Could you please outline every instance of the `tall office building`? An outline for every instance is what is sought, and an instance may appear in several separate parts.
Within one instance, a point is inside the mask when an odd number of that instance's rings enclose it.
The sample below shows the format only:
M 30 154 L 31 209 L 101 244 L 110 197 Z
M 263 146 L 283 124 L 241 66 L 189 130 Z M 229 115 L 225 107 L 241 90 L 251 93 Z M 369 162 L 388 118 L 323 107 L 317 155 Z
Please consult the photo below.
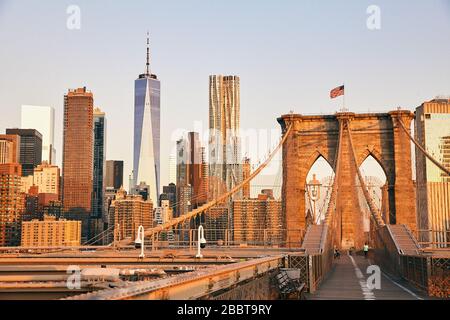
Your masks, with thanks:
M 21 110 L 21 129 L 35 129 L 39 131 L 42 135 L 42 161 L 46 161 L 50 164 L 56 163 L 56 152 L 54 142 L 54 120 L 55 122 L 54 108 L 47 106 L 42 106 L 22 105 Z
M 192 202 L 193 187 L 189 184 L 188 183 L 187 185 L 177 186 L 177 201 L 178 199 L 177 208 L 177 216 L 179 216 L 183 215 L 187 213 L 193 209 Z
M 206 159 L 206 150 L 204 146 L 202 146 L 201 149 L 201 170 L 202 178 L 199 192 L 204 195 L 205 195 L 204 200 L 207 201 L 208 199 L 208 193 L 209 169 L 209 165 Z
M 112 188 L 117 190 L 121 187 L 123 186 L 123 167 L 124 163 L 123 161 L 111 160 L 107 160 L 106 163 L 105 184 L 105 188 Z
M 18 129 L 16 128 L 12 129 L 6 129 L 6 135 L 20 135 L 20 163 L 22 166 L 22 176 L 33 175 L 34 168 L 42 162 L 42 134 L 38 131 L 34 129 Z
M 444 242 L 450 243 L 450 207 L 444 204 L 450 203 L 450 177 L 425 157 L 421 151 L 416 148 L 416 173 L 418 226 L 420 230 L 433 230 L 430 233 L 426 232 L 421 232 L 421 240 L 426 241 L 441 242 L 440 246 L 445 246 Z M 415 134 L 418 141 L 433 157 L 447 168 L 450 169 L 450 99 L 435 99 L 416 107 Z
M 176 169 L 176 185 L 179 186 L 188 184 L 188 174 L 187 169 L 188 171 L 187 165 L 189 157 L 188 152 L 188 143 L 186 139 L 182 137 L 183 138 L 179 139 L 176 143 L 177 157 L 176 164 L 177 162 Z
M 133 172 L 133 181 L 134 185 L 144 182 L 150 186 L 150 197 L 153 201 L 157 202 L 159 198 L 160 170 L 160 82 L 155 74 L 151 74 L 150 67 L 149 39 L 147 36 L 147 55 L 146 70 L 144 74 L 139 75 L 139 78 L 135 80 L 135 97 L 134 120 L 134 143 Z
M 116 199 L 116 196 L 118 193 L 123 191 L 123 188 L 115 189 L 111 187 L 107 187 L 105 188 L 104 199 L 104 213 L 105 213 L 102 220 L 103 224 L 103 229 L 106 230 L 110 229 L 114 227 L 114 217 L 113 212 L 110 211 L 111 206 L 112 202 Z M 112 242 L 113 240 L 114 234 L 111 232 L 106 232 L 106 233 L 103 239 L 103 244 L 108 244 Z
M 161 202 L 161 206 L 154 209 L 154 217 L 153 224 L 154 226 L 163 224 L 167 222 L 173 218 L 173 210 L 170 206 L 169 200 L 162 200 Z
M 9 163 L 20 163 L 20 136 L 16 135 L 12 135 L 0 134 L 0 164 Z
M 189 169 L 188 165 L 189 159 L 189 148 L 187 139 L 183 138 L 177 141 L 177 162 L 176 197 L 178 201 L 176 207 L 176 215 L 179 216 L 185 214 L 191 210 L 192 191 L 192 187 L 189 181 Z
M 176 159 L 176 155 L 172 154 L 170 154 L 169 159 L 169 183 L 175 183 L 176 181 L 176 174 L 177 168 Z
M 87 91 L 85 87 L 67 91 L 69 92 L 64 96 L 64 121 L 63 154 L 63 171 L 62 178 L 63 192 L 62 196 L 65 214 L 68 218 L 73 219 L 82 220 L 83 238 L 86 238 L 88 230 L 87 225 L 88 219 L 91 213 L 92 205 L 93 179 L 93 150 L 94 144 L 93 105 L 94 101 L 92 93 Z
M 240 80 L 238 76 L 233 76 L 211 75 L 209 78 L 209 127 L 210 131 L 209 142 L 209 198 L 213 199 L 231 189 L 242 181 L 242 171 L 239 129 L 240 129 Z
M 163 186 L 163 192 L 160 197 L 160 201 L 163 200 L 169 200 L 169 206 L 174 209 L 174 213 L 176 213 L 176 208 L 175 208 L 177 201 L 176 195 L 177 191 L 175 183 L 169 183 L 169 185 L 165 186 Z
M 209 78 L 209 159 L 208 188 L 208 200 L 214 199 L 230 190 L 242 181 L 242 170 L 239 128 L 240 130 L 240 80 L 238 76 L 233 76 L 211 75 Z M 241 198 L 242 191 L 236 194 L 227 202 L 213 209 L 208 210 L 205 215 L 205 223 L 208 229 L 218 230 L 207 235 L 212 240 L 223 239 L 224 235 L 224 230 L 232 228 L 233 224 L 231 202 L 232 200 Z
M 116 194 L 123 191 L 123 168 L 124 162 L 115 160 L 106 160 L 105 183 L 104 202 L 103 229 L 106 230 L 114 227 L 114 214 L 110 210 L 111 204 L 116 198 Z M 103 244 L 110 244 L 113 240 L 113 234 L 110 232 L 105 235 L 103 240 Z
M 203 180 L 205 180 L 203 168 L 203 161 L 202 147 L 200 143 L 199 134 L 196 132 L 187 132 L 187 138 L 183 138 L 177 141 L 177 187 L 180 188 L 187 185 L 192 185 L 192 198 L 188 200 L 191 202 L 192 208 L 194 208 L 205 203 L 207 198 L 207 193 L 203 188 L 205 184 Z
M 103 197 L 105 185 L 104 183 L 105 173 L 106 140 L 106 122 L 105 113 L 98 108 L 95 108 L 93 113 L 94 129 L 94 144 L 93 185 L 93 190 L 92 217 L 99 220 L 103 215 Z
M 17 163 L 9 163 L 7 164 L 0 164 L 0 246 L 18 246 L 20 243 L 20 228 L 25 208 L 25 194 L 21 192 L 21 165 Z

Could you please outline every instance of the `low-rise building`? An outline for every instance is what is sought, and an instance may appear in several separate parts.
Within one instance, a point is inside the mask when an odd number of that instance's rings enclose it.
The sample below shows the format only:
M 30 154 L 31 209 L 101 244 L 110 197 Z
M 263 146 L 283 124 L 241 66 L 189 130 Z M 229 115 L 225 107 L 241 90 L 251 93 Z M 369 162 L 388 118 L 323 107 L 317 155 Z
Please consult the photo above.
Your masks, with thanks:
M 23 222 L 22 227 L 22 236 L 21 245 L 24 247 L 49 247 L 72 246 L 80 246 L 81 242 L 81 221 L 58 220 L 53 216 L 45 216 L 43 221 L 37 220 L 36 219 L 31 221 Z

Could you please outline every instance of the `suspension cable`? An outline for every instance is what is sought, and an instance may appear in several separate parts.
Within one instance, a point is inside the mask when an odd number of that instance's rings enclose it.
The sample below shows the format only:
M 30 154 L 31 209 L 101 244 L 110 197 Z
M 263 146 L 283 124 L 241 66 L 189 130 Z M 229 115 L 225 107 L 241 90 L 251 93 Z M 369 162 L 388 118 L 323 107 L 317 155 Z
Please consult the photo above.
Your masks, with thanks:
M 369 207 L 370 213 L 371 211 L 372 216 L 379 227 L 381 227 L 385 225 L 380 213 L 377 208 L 373 202 L 372 198 L 370 196 L 363 177 L 357 163 L 355 151 L 353 143 L 353 140 L 350 127 L 348 125 L 347 128 L 353 161 L 356 168 L 357 175 L 366 201 Z
M 343 130 L 340 130 L 338 144 L 336 149 L 335 164 L 335 169 L 332 187 L 327 209 L 324 220 L 326 224 L 330 224 L 331 221 L 332 209 L 335 208 L 337 195 L 338 183 L 339 176 L 340 170 L 340 159 L 342 144 Z
M 114 226 L 112 226 L 110 227 L 98 234 L 94 236 L 90 239 L 86 241 L 83 245 L 89 245 L 103 239 L 104 237 L 114 230 Z M 95 238 L 95 242 L 94 240 Z

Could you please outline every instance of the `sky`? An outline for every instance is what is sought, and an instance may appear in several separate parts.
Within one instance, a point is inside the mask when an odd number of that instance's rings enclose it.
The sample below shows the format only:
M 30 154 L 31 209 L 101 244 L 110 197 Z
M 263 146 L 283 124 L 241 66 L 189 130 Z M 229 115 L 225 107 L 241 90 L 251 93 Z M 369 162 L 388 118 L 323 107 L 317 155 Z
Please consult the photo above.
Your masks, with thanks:
M 304 114 L 332 114 L 341 107 L 342 99 L 329 100 L 329 91 L 344 82 L 346 87 L 345 107 L 354 112 L 387 111 L 401 107 L 412 110 L 423 102 L 440 95 L 450 95 L 450 0 L 396 1 L 361 0 L 335 1 L 196 0 L 162 1 L 50 0 L 44 1 L 0 0 L 0 133 L 8 127 L 20 127 L 20 106 L 24 104 L 53 106 L 56 111 L 56 138 L 57 163 L 61 164 L 62 148 L 63 97 L 69 88 L 86 87 L 93 92 L 95 105 L 105 111 L 108 123 L 107 142 L 107 159 L 125 160 L 125 181 L 132 169 L 134 81 L 145 68 L 146 31 L 151 31 L 151 68 L 161 81 L 161 154 L 162 186 L 168 182 L 170 153 L 183 130 L 207 131 L 208 114 L 208 75 L 213 74 L 231 74 L 241 76 L 241 129 L 280 130 L 276 118 L 291 111 Z M 71 4 L 80 7 L 80 29 L 67 29 L 67 9 Z M 380 29 L 371 30 L 367 26 L 369 5 L 376 5 L 380 10 Z M 262 146 L 257 158 L 267 154 Z

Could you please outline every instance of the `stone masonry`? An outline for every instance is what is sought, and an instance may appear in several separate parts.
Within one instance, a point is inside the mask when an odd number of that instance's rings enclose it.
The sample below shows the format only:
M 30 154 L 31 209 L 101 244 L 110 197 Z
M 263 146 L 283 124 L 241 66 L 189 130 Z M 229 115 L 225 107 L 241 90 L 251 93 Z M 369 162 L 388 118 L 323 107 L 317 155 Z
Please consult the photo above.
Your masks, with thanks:
M 307 116 L 296 114 L 283 115 L 278 120 L 284 132 L 288 126 L 293 125 L 293 130 L 283 146 L 283 165 L 282 208 L 287 230 L 286 239 L 292 246 L 298 246 L 302 240 L 302 234 L 299 229 L 306 230 L 305 201 L 306 177 L 311 167 L 320 156 L 327 160 L 331 167 L 335 170 L 336 149 L 339 144 L 339 133 L 344 123 L 348 123 L 352 131 L 353 140 L 358 168 L 369 155 L 377 160 L 384 171 L 387 178 L 387 186 L 389 198 L 389 223 L 405 224 L 412 230 L 416 230 L 415 196 L 412 178 L 411 159 L 411 144 L 408 137 L 396 123 L 399 116 L 408 128 L 414 116 L 410 111 L 398 110 L 387 113 L 357 114 L 348 112 L 322 116 L 317 115 Z M 362 222 L 362 215 L 356 195 L 356 169 L 352 159 L 348 138 L 344 133 L 342 145 L 342 161 L 337 200 L 337 208 L 341 222 L 341 230 L 336 230 L 337 234 L 341 236 L 341 248 L 347 248 L 352 246 L 361 247 L 364 241 Z

